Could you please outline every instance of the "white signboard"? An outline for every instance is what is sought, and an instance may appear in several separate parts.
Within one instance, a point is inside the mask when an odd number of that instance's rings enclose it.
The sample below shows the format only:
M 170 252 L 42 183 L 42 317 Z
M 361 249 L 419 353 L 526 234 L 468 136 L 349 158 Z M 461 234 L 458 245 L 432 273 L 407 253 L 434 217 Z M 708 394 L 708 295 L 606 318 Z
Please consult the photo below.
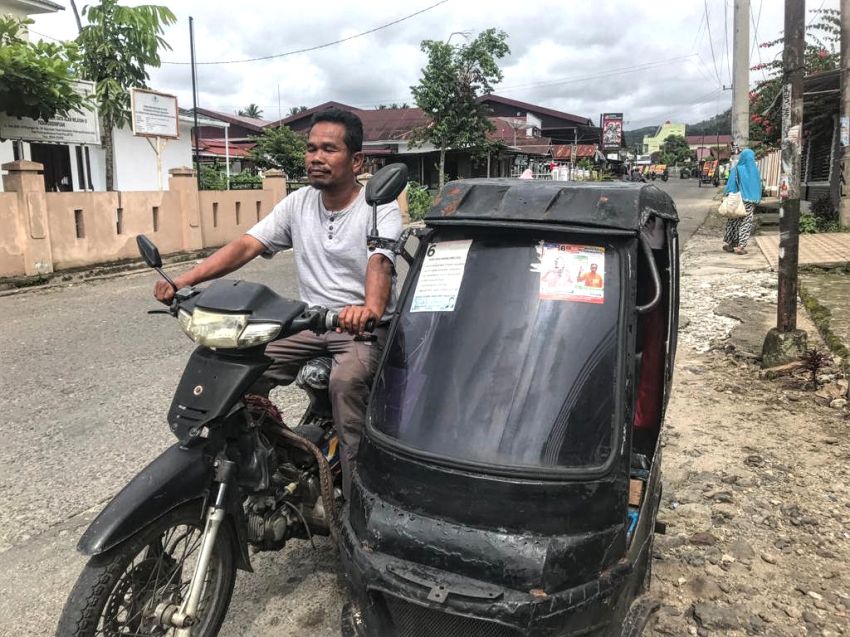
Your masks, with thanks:
M 132 125 L 134 135 L 164 138 L 179 138 L 178 119 L 178 109 L 176 96 L 143 89 L 133 88 L 131 94 Z
M 472 240 L 456 240 L 431 244 L 427 251 L 412 302 L 410 312 L 431 312 L 454 311 L 456 300 L 462 281 L 467 258 Z
M 57 117 L 47 121 L 30 119 L 25 117 L 13 117 L 0 112 L 0 139 L 20 140 L 37 143 L 97 145 L 101 144 L 98 117 L 95 110 L 73 111 L 64 117 Z M 94 94 L 94 83 L 86 81 L 77 81 L 74 86 L 78 92 L 86 96 Z

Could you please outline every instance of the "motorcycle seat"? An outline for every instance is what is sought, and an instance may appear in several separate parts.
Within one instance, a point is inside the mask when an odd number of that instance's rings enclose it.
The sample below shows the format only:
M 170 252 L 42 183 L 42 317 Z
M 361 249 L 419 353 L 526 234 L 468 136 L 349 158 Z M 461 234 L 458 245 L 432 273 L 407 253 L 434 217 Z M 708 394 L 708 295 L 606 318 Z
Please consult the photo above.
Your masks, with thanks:
M 303 389 L 311 388 L 315 390 L 327 390 L 329 386 L 330 373 L 332 361 L 331 357 L 323 356 L 310 360 L 301 367 L 296 377 L 296 384 Z

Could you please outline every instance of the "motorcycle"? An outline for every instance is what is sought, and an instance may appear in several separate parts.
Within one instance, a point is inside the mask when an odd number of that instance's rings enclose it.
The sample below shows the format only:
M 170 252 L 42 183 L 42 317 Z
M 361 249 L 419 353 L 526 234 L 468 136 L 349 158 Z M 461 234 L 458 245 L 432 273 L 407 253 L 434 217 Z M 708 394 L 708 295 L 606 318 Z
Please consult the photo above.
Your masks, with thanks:
M 330 358 L 314 359 L 301 368 L 296 383 L 308 393 L 309 405 L 297 426 L 288 428 L 271 402 L 249 391 L 273 361 L 264 354 L 267 343 L 308 329 L 320 334 L 338 327 L 336 312 L 279 296 L 264 285 L 239 280 L 218 280 L 206 287 L 178 289 L 163 271 L 159 252 L 151 241 L 141 234 L 136 240 L 144 261 L 176 289 L 170 309 L 155 311 L 171 315 L 197 346 L 180 379 L 166 421 L 178 440 L 130 481 L 92 522 L 79 541 L 77 550 L 90 557 L 67 600 L 57 630 L 58 637 L 93 637 L 97 635 L 173 635 L 177 637 L 214 637 L 225 618 L 238 570 L 252 571 L 249 549 L 279 552 L 289 540 L 339 534 L 341 464 L 328 393 Z M 397 241 L 377 236 L 377 206 L 394 201 L 407 183 L 407 168 L 397 163 L 378 172 L 367 185 L 365 194 L 373 215 L 368 247 L 389 249 L 409 259 L 403 245 L 413 231 L 407 230 Z
M 671 387 L 678 321 L 678 217 L 671 197 L 653 185 L 629 183 L 569 183 L 496 179 L 468 179 L 446 185 L 425 217 L 425 231 L 403 288 L 369 400 L 365 430 L 352 475 L 351 496 L 341 514 L 340 556 L 350 596 L 340 619 L 346 637 L 578 637 L 638 637 L 649 623 L 660 602 L 650 592 L 653 537 L 665 529 L 657 518 L 662 492 L 661 465 L 664 412 Z

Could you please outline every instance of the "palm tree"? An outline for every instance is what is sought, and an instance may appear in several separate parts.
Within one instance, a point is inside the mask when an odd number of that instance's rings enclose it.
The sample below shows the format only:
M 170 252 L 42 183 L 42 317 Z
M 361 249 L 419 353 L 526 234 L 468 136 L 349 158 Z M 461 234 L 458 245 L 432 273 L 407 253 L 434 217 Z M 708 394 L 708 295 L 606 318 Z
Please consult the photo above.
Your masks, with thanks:
M 258 119 L 262 117 L 262 111 L 257 104 L 251 103 L 244 109 L 238 111 L 237 115 L 242 116 Z

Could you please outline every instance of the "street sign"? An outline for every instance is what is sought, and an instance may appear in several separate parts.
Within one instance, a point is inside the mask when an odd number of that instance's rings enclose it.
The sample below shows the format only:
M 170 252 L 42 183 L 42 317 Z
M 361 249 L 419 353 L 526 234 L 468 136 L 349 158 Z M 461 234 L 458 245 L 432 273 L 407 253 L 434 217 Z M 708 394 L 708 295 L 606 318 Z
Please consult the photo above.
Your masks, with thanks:
M 20 140 L 35 143 L 64 144 L 98 145 L 101 143 L 99 122 L 96 110 L 73 111 L 64 117 L 56 117 L 46 121 L 33 119 L 25 117 L 13 117 L 0 112 L 0 139 Z M 75 90 L 87 97 L 95 92 L 94 83 L 87 81 L 75 81 Z
M 179 137 L 177 96 L 144 89 L 132 88 L 131 94 L 132 129 L 134 135 L 141 136 L 174 139 Z

